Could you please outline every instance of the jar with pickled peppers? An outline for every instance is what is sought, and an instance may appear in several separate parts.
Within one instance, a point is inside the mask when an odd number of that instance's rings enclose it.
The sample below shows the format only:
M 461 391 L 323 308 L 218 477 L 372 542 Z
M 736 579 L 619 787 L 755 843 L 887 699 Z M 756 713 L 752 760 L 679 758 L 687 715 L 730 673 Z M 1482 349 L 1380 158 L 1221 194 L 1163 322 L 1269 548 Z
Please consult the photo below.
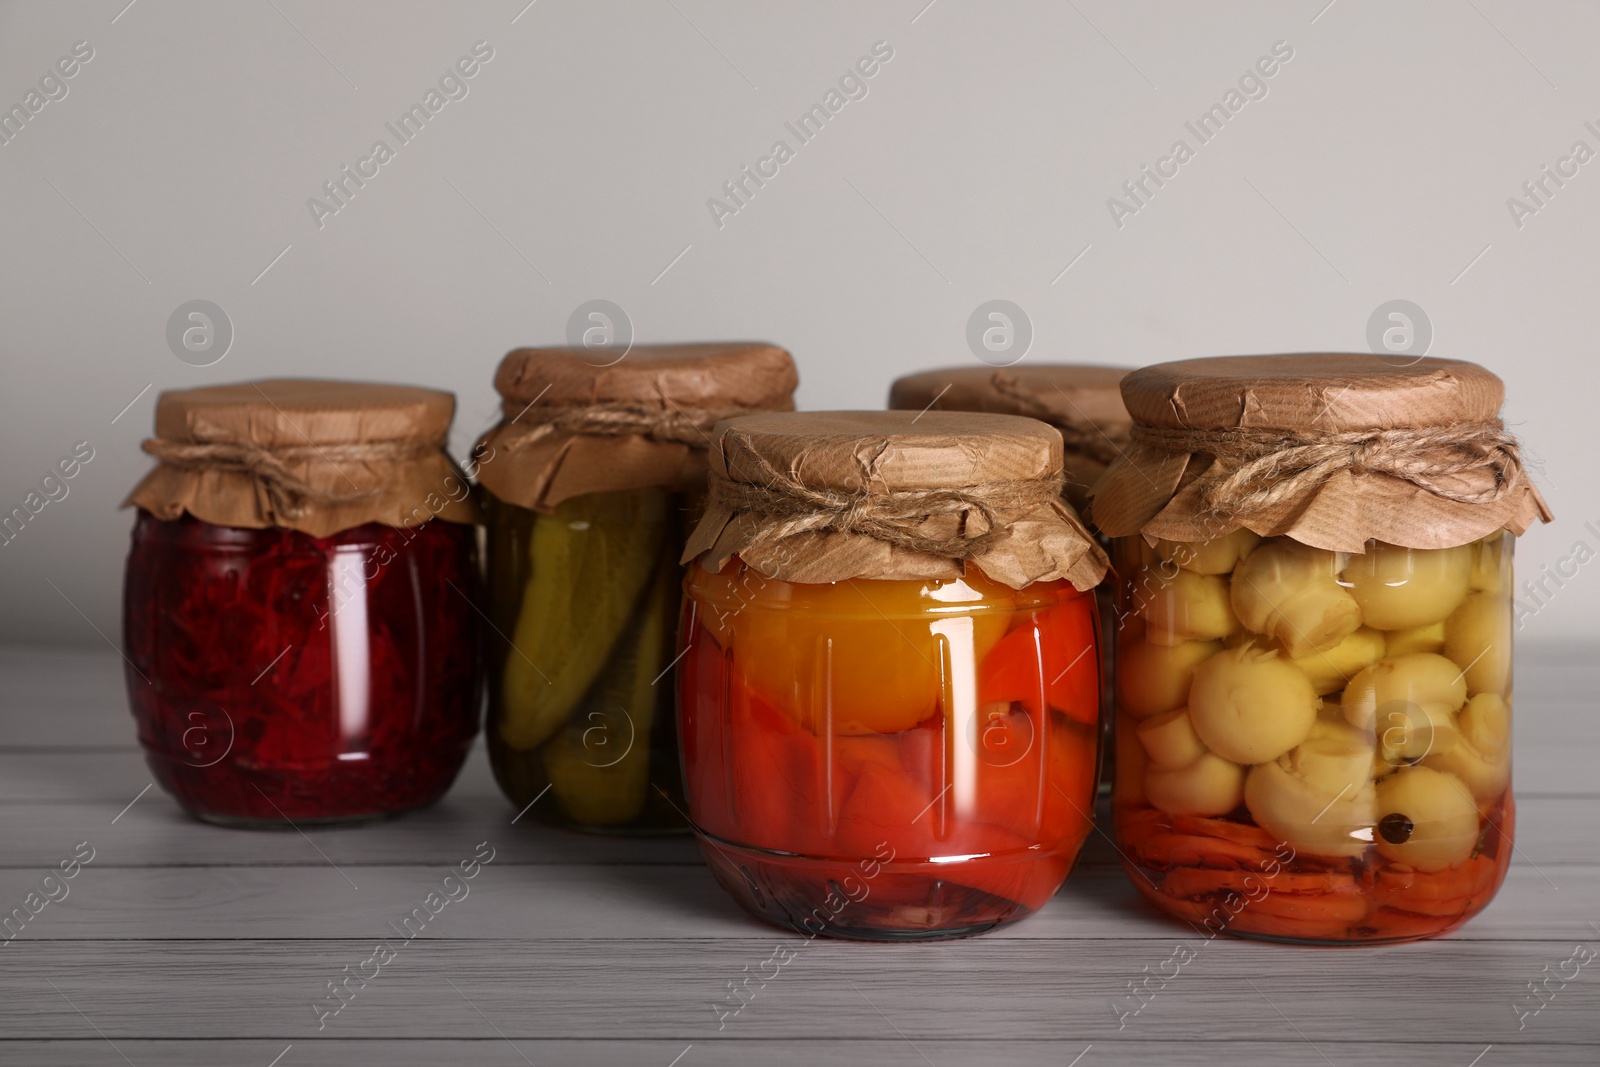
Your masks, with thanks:
M 451 394 L 409 387 L 327 381 L 276 380 L 164 393 L 157 405 L 157 436 L 143 447 L 160 461 L 127 500 L 138 508 L 126 570 L 124 620 L 128 693 L 146 757 L 157 779 L 191 813 L 207 821 L 240 826 L 286 826 L 358 820 L 402 812 L 436 801 L 455 779 L 477 730 L 481 689 L 477 637 L 476 511 L 466 479 L 442 450 L 455 406 Z
M 1113 799 L 1116 836 L 1137 890 L 1156 906 L 1184 920 L 1247 937 L 1303 943 L 1387 943 L 1439 936 L 1478 914 L 1497 891 L 1511 858 L 1514 809 L 1510 786 L 1513 536 L 1549 514 L 1497 416 L 1504 390 L 1498 378 L 1474 364 L 1429 358 L 1399 366 L 1370 355 L 1208 358 L 1160 365 L 1132 373 L 1122 387 L 1135 423 L 1129 455 L 1100 485 L 1093 507 L 1103 530 L 1119 535 L 1112 554 L 1120 589 L 1115 690 L 1117 749 Z
M 1043 906 L 1064 880 L 1090 827 L 1098 753 L 1099 664 L 1093 589 L 1105 571 L 1105 557 L 1060 496 L 1060 434 L 1031 418 L 983 414 L 878 412 L 758 415 L 717 426 L 708 506 L 684 555 L 691 562 L 680 640 L 679 707 L 690 815 L 717 881 L 756 917 L 810 934 L 880 941 L 961 937 L 1022 918 Z
M 505 417 L 477 446 L 477 477 L 487 491 L 489 615 L 498 634 L 489 645 L 490 700 L 488 746 L 495 777 L 512 804 L 542 821 L 575 829 L 636 835 L 687 830 L 671 681 L 675 624 L 682 599 L 682 553 L 691 514 L 703 498 L 709 433 L 717 419 L 753 411 L 790 409 L 797 376 L 789 353 L 772 345 L 741 343 L 633 347 L 620 360 L 614 351 L 555 348 L 520 349 L 507 354 L 495 377 Z

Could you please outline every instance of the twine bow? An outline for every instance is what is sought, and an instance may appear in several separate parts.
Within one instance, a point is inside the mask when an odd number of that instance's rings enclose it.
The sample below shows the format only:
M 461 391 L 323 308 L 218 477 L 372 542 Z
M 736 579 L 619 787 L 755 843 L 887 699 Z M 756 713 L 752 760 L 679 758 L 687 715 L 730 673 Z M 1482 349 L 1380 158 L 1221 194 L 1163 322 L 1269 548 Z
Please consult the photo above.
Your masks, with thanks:
M 1176 429 L 1134 425 L 1131 437 L 1133 443 L 1171 454 L 1193 453 L 1225 461 L 1201 490 L 1201 502 L 1208 510 L 1244 513 L 1266 510 L 1307 493 L 1341 471 L 1378 473 L 1404 480 L 1441 498 L 1467 504 L 1496 503 L 1524 478 L 1517 442 L 1499 420 L 1441 427 L 1361 430 L 1318 434 L 1268 428 Z M 1470 488 L 1479 475 L 1490 474 L 1493 485 Z
M 141 449 L 164 464 L 182 471 L 215 471 L 250 475 L 259 481 L 270 496 L 274 510 L 288 518 L 301 518 L 312 505 L 344 504 L 377 496 L 381 490 L 354 487 L 352 492 L 341 492 L 315 487 L 295 473 L 292 464 L 309 460 L 322 460 L 337 470 L 339 461 L 392 463 L 437 452 L 439 445 L 426 445 L 411 441 L 384 441 L 336 445 L 313 445 L 266 449 L 253 445 L 219 442 L 191 443 L 154 438 L 144 441 Z
M 752 513 L 771 520 L 756 533 L 749 547 L 775 543 L 806 532 L 853 533 L 895 546 L 954 559 L 969 559 L 1007 535 L 1009 525 L 1032 510 L 1053 505 L 1062 491 L 1063 477 L 1059 472 L 1037 479 L 973 484 L 959 488 L 870 491 L 811 487 L 759 456 L 741 457 L 740 463 L 756 465 L 759 482 L 737 481 L 714 475 L 710 485 L 711 504 L 733 513 Z M 940 537 L 919 531 L 931 518 L 957 517 L 955 532 Z

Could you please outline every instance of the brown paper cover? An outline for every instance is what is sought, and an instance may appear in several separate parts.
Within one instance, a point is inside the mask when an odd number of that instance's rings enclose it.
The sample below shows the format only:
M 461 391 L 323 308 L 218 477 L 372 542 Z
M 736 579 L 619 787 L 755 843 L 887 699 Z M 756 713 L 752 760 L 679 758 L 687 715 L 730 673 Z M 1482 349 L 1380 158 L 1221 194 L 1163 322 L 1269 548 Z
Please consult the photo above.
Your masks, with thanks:
M 409 528 L 435 517 L 462 524 L 480 521 L 466 480 L 443 449 L 456 405 L 451 393 L 407 386 L 339 381 L 277 379 L 161 393 L 156 410 L 156 443 L 249 447 L 279 454 L 295 476 L 325 498 L 308 500 L 298 515 L 285 512 L 270 485 L 256 475 L 231 469 L 193 469 L 159 461 L 124 502 L 168 521 L 186 513 L 212 524 L 252 528 L 283 527 L 321 538 L 370 521 Z M 377 446 L 372 458 L 358 458 L 363 446 Z
M 748 416 L 717 424 L 713 433 L 717 446 L 710 451 L 711 479 L 757 482 L 751 474 L 765 463 L 813 489 L 843 490 L 860 498 L 901 490 L 961 489 L 1055 479 L 1048 494 L 1009 521 L 1009 532 L 968 557 L 987 576 L 1018 590 L 1036 581 L 1067 579 L 1079 590 L 1098 585 L 1107 567 L 1106 557 L 1058 492 L 1062 445 L 1059 432 L 1036 419 L 996 414 L 891 411 L 779 413 Z M 724 507 L 713 490 L 708 509 L 689 539 L 683 562 L 700 557 L 705 568 L 717 572 L 735 555 L 766 576 L 801 583 L 822 583 L 850 579 L 947 579 L 961 576 L 968 559 L 914 550 L 859 533 L 833 530 L 805 532 L 768 545 L 757 545 L 757 534 L 770 517 Z M 931 516 L 920 523 L 916 533 L 936 538 L 957 535 L 974 514 Z
M 1376 471 L 1343 470 L 1263 510 L 1241 513 L 1202 503 L 1204 490 L 1239 466 L 1236 460 L 1151 447 L 1135 441 L 1093 491 L 1092 520 L 1107 535 L 1202 541 L 1245 527 L 1262 536 L 1286 535 L 1308 545 L 1334 551 L 1363 552 L 1368 539 L 1419 549 L 1453 547 L 1507 527 L 1519 536 L 1533 521 L 1552 519 L 1544 500 L 1520 469 L 1496 500 L 1474 504 L 1447 498 L 1400 477 Z M 1219 430 L 1233 427 L 1264 428 L 1323 434 L 1497 424 L 1505 389 L 1499 377 L 1471 362 L 1428 357 L 1404 361 L 1367 354 L 1296 354 L 1205 358 L 1158 364 L 1129 374 L 1121 389 L 1136 428 Z M 1486 479 L 1493 489 L 1493 473 L 1477 470 L 1460 476 L 1467 489 Z
M 1124 368 L 1085 364 L 1022 364 L 1004 368 L 963 366 L 920 372 L 897 379 L 890 388 L 890 409 L 988 412 L 1029 416 L 1049 423 L 1063 432 L 1067 499 L 1080 511 L 1088 505 L 1088 491 L 1125 449 L 1131 421 L 1118 388 L 1128 371 Z
M 711 427 L 722 417 L 763 410 L 791 410 L 798 377 L 791 355 L 780 347 L 762 343 L 710 343 L 634 346 L 616 364 L 596 367 L 593 354 L 566 348 L 523 348 L 508 353 L 498 368 L 494 384 L 503 398 L 503 419 L 477 447 L 478 480 L 500 500 L 546 513 L 570 497 L 596 492 L 661 487 L 694 491 L 704 487 Z M 644 433 L 545 432 L 541 425 L 556 415 L 596 407 L 657 415 L 679 429 L 675 439 Z

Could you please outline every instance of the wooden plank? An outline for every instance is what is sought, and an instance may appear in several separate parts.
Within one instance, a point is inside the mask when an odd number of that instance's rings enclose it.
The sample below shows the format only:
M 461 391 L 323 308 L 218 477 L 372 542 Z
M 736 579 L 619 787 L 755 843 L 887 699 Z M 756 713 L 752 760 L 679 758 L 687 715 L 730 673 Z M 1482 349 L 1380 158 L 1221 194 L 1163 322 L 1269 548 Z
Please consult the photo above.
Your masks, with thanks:
M 1090 940 L 1028 944 L 978 939 L 939 945 L 865 945 L 822 941 L 793 943 L 794 957 L 720 1031 L 728 1038 L 882 1040 L 897 1031 L 913 1041 L 1005 1038 L 1059 1041 L 1063 1062 L 1085 1043 L 1120 1040 L 1264 1042 L 1269 1053 L 1317 1043 L 1396 1037 L 1502 1048 L 1503 1062 L 1519 1062 L 1517 1048 L 1533 1043 L 1600 1043 L 1600 982 L 1574 981 L 1520 1031 L 1514 1009 L 1528 982 L 1568 958 L 1571 945 L 1542 942 L 1432 942 L 1359 952 L 1295 949 L 1221 940 L 1210 942 L 1132 1019 L 1116 1011 L 1132 981 L 1167 958 L 1169 948 Z M 729 982 L 758 972 L 778 938 L 710 941 L 436 941 L 406 946 L 322 1030 L 323 1037 L 400 1039 L 484 1037 L 486 1018 L 510 1038 L 714 1040 Z M 318 1036 L 318 1003 L 332 980 L 370 956 L 371 941 L 11 942 L 1 983 L 11 1039 L 86 1037 L 84 1015 L 108 1038 L 208 1038 L 218 1034 L 289 1042 Z
M 96 802 L 61 801 L 0 804 L 7 848 L 0 850 L 0 868 L 49 866 L 81 839 L 110 850 L 104 863 L 139 866 L 319 864 L 324 861 L 317 850 L 336 863 L 393 865 L 442 863 L 487 838 L 504 851 L 507 863 L 700 863 L 698 846 L 688 837 L 624 838 L 567 832 L 537 824 L 530 815 L 511 827 L 516 812 L 498 793 L 475 800 L 453 792 L 433 807 L 392 819 L 358 825 L 308 830 L 315 847 L 285 825 L 283 832 L 224 829 L 190 819 L 158 786 L 151 789 L 119 818 L 119 813 L 149 781 L 148 776 L 132 789 Z M 1519 799 L 1514 865 L 1535 865 L 1559 884 L 1553 868 L 1594 863 L 1600 856 L 1600 797 L 1532 796 Z M 1119 862 L 1110 844 L 1097 834 L 1090 837 L 1080 863 L 1091 866 Z
M 114 801 L 131 796 L 153 779 L 138 747 L 108 746 L 104 749 L 38 750 L 0 748 L 0 803 L 72 800 Z M 1535 732 L 1518 722 L 1514 777 L 1520 796 L 1564 795 L 1600 797 L 1600 785 L 1587 762 L 1589 753 L 1600 749 L 1600 718 L 1590 705 L 1549 709 L 1545 728 L 1566 725 L 1562 735 L 1541 741 L 1523 736 Z M 453 799 L 501 799 L 501 794 L 493 779 L 482 737 L 478 738 L 448 796 Z M 1595 734 L 1592 745 L 1582 735 L 1591 732 Z
M 17 941 L 298 937 L 346 939 L 383 936 L 385 923 L 398 923 L 439 886 L 447 865 L 344 867 L 351 883 L 332 867 L 135 868 L 102 866 L 103 853 L 66 886 L 67 896 L 47 906 L 23 929 Z M 742 913 L 702 865 L 672 867 L 576 864 L 508 867 L 496 861 L 451 893 L 460 896 L 421 931 L 424 939 L 584 938 L 602 940 L 784 936 Z M 1120 869 L 1103 866 L 1080 869 L 1039 914 L 985 936 L 1001 940 L 1121 939 L 1165 943 L 1196 940 L 1195 930 L 1165 917 L 1143 902 Z M 1513 868 L 1493 905 L 1451 938 L 1474 940 L 1600 940 L 1600 934 L 1587 927 L 1600 897 L 1600 867 L 1560 869 L 1554 888 L 1530 867 Z M 0 870 L 0 907 L 13 908 L 38 886 L 41 870 Z
M 212 1067 L 226 1063 L 265 1067 L 282 1054 L 275 1067 L 347 1067 L 355 1062 L 389 1067 L 436 1067 L 469 1064 L 479 1067 L 527 1067 L 528 1063 L 584 1067 L 748 1067 L 815 1067 L 819 1063 L 889 1067 L 995 1067 L 1067 1067 L 1087 1047 L 1077 1067 L 1150 1067 L 1214 1067 L 1218 1064 L 1272 1063 L 1275 1067 L 1328 1067 L 1322 1049 L 1342 1067 L 1369 1065 L 1419 1067 L 1468 1067 L 1485 1047 L 1464 1042 L 1376 1041 L 1311 1044 L 1297 1040 L 1162 1041 L 1115 1038 L 1092 1042 L 1015 1040 L 997 1036 L 982 1040 L 905 1040 L 894 1034 L 874 1040 L 832 1038 L 821 1032 L 808 1042 L 710 1037 L 692 1042 L 654 1039 L 585 1041 L 499 1038 L 484 1024 L 485 1037 L 470 1039 L 354 1040 L 319 1038 L 288 1041 L 207 1038 L 190 1041 L 117 1040 L 115 1047 L 133 1063 L 180 1067 Z M 92 1037 L 52 1041 L 0 1041 L 0 1063 L 76 1067 L 102 1067 L 122 1063 L 105 1039 Z M 1594 1045 L 1518 1045 L 1514 1051 L 1518 1067 L 1593 1067 L 1597 1055 Z M 1480 1061 L 1481 1067 L 1507 1062 L 1492 1051 Z

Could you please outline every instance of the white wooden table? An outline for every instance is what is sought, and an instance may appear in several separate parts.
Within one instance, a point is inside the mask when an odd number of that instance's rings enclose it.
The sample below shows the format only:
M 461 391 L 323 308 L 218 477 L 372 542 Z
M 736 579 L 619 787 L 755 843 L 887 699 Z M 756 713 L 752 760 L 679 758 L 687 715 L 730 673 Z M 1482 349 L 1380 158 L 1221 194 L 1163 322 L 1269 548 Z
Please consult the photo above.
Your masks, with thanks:
M 453 791 L 435 808 L 386 823 L 305 833 L 228 831 L 191 821 L 152 781 L 135 744 L 115 654 L 44 648 L 0 648 L 0 913 L 21 905 L 46 872 L 87 840 L 95 858 L 0 951 L 0 1063 L 67 1065 L 589 1064 L 695 1067 L 710 1064 L 1072 1064 L 1477 1065 L 1600 1064 L 1600 958 L 1578 968 L 1573 951 L 1600 951 L 1599 663 L 1592 647 L 1524 646 L 1517 655 L 1517 850 L 1506 887 L 1484 915 L 1443 941 L 1386 948 L 1312 950 L 1221 940 L 1208 944 L 1140 904 L 1103 839 L 1095 836 L 1067 887 L 1038 916 L 987 937 L 934 945 L 893 946 L 805 940 L 746 919 L 713 883 L 690 840 L 613 840 L 552 831 L 515 814 L 495 790 L 480 746 Z M 397 923 L 485 840 L 495 859 L 320 1032 L 312 1006 Z M 721 1030 L 713 1006 L 782 941 L 798 949 L 794 960 Z M 1121 1028 L 1112 1003 L 1186 941 L 1198 956 Z M 1536 1015 L 1528 984 L 1544 980 L 1551 991 Z

